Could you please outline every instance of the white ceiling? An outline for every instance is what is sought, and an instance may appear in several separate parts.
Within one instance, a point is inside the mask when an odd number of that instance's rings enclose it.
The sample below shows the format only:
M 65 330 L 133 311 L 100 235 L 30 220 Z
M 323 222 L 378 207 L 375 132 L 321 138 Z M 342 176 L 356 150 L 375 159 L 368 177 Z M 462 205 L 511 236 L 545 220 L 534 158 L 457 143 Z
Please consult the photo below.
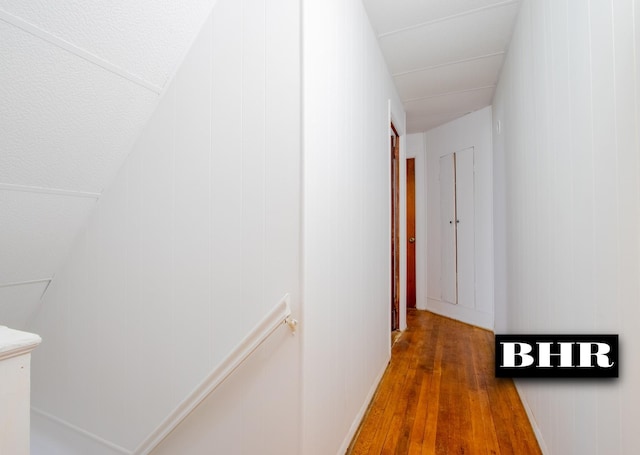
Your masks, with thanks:
M 509 43 L 519 5 L 519 0 L 363 0 L 388 65 L 407 113 L 407 128 L 409 133 L 425 131 L 483 107 L 490 105 L 506 49 Z
M 159 98 L 214 4 L 216 0 L 111 0 L 106 2 L 43 0 L 0 0 L 0 324 L 24 328 L 54 273 L 68 254 L 71 245 L 105 187 L 109 185 L 157 103 Z

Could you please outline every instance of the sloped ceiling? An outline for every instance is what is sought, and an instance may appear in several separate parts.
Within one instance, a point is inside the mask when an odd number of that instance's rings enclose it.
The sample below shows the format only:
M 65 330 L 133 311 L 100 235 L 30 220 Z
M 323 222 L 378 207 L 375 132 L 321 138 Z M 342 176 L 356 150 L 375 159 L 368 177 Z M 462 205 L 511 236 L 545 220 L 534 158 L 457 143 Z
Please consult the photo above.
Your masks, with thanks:
M 0 324 L 25 328 L 42 295 L 95 204 L 125 158 L 199 29 L 216 0 L 113 0 L 107 1 L 55 0 L 0 0 Z M 421 132 L 490 104 L 518 6 L 518 1 L 475 0 L 363 0 L 407 111 L 408 132 Z
M 422 132 L 484 107 L 490 105 L 519 7 L 519 0 L 363 0 L 388 65 L 405 108 L 407 116 L 407 128 L 409 133 Z
M 0 325 L 25 328 L 42 295 L 102 192 L 120 167 L 170 79 L 216 0 L 112 0 L 105 2 L 42 0 L 0 0 Z

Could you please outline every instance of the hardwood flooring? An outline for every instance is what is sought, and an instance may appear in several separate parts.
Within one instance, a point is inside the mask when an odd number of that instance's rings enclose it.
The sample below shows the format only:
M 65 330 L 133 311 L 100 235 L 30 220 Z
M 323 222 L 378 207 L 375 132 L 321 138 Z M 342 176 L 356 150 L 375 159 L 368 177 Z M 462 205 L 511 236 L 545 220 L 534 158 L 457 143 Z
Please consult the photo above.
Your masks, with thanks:
M 522 404 L 511 379 L 495 379 L 493 369 L 493 336 L 491 332 L 424 311 L 408 310 L 408 328 L 393 345 L 391 360 L 359 430 L 347 451 L 349 455 L 374 454 L 441 454 L 445 455 L 464 454 L 528 455 L 541 453 Z

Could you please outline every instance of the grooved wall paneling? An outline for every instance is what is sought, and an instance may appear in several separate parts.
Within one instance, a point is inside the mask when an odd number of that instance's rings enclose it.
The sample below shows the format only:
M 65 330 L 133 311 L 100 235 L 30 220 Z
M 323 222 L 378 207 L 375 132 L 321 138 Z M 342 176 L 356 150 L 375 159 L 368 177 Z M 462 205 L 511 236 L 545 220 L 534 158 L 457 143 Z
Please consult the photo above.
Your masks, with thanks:
M 300 121 L 299 2 L 292 0 L 279 2 L 219 0 L 116 179 L 105 192 L 48 291 L 31 329 L 45 340 L 33 359 L 33 405 L 38 409 L 125 450 L 133 450 L 287 292 L 291 294 L 294 312 L 298 312 L 299 293 Z M 225 402 L 217 445 L 230 448 L 224 453 L 296 453 L 299 442 L 299 339 L 284 329 L 245 366 L 243 379 L 225 386 L 241 399 Z M 209 442 L 210 433 L 196 420 L 171 436 L 179 439 L 185 430 L 191 436 L 181 444 L 185 452 Z M 65 441 L 67 453 L 90 453 L 90 445 L 81 433 L 64 431 L 58 434 L 76 434 Z M 39 433 L 38 418 L 33 429 L 37 436 L 50 434 L 51 421 Z M 279 437 L 282 426 L 290 429 L 288 438 Z M 219 403 L 220 394 L 211 397 Z
M 357 0 L 332 0 L 323 2 L 305 1 L 303 9 L 304 151 L 303 194 L 304 258 L 303 407 L 304 441 L 300 452 L 309 455 L 344 452 L 368 403 L 367 399 L 388 359 L 390 352 L 390 171 L 389 104 L 398 130 L 404 132 L 404 113 L 361 2 Z M 404 162 L 404 147 L 400 162 Z
M 635 0 L 550 1 L 524 1 L 494 99 L 494 117 L 496 196 L 495 202 L 496 276 L 496 319 L 499 330 L 515 333 L 619 333 L 622 347 L 620 378 L 615 381 L 571 383 L 518 382 L 519 390 L 531 410 L 542 446 L 549 453 L 634 453 L 640 441 L 635 423 L 640 419 L 639 385 L 640 381 L 638 321 L 640 316 L 640 147 L 638 132 L 640 101 L 640 5 Z

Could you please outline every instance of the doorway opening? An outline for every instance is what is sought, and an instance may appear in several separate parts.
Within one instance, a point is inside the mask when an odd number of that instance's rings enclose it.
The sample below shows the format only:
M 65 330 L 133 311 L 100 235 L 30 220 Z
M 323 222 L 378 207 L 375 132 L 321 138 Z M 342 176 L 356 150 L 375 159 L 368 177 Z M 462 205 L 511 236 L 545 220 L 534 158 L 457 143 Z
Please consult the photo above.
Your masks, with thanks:
M 415 213 L 416 209 L 415 204 L 415 158 L 407 158 L 406 163 L 406 235 L 407 241 L 406 245 L 407 257 L 407 264 L 406 269 L 407 273 L 406 280 L 406 308 L 416 308 L 416 218 Z

